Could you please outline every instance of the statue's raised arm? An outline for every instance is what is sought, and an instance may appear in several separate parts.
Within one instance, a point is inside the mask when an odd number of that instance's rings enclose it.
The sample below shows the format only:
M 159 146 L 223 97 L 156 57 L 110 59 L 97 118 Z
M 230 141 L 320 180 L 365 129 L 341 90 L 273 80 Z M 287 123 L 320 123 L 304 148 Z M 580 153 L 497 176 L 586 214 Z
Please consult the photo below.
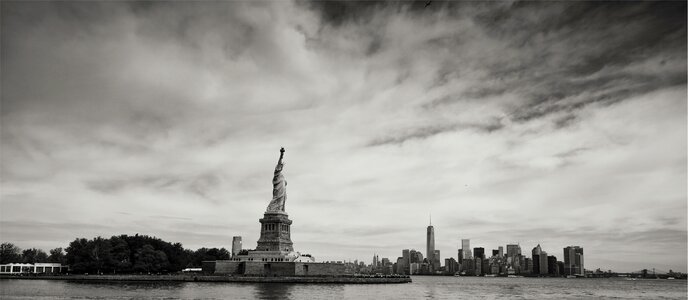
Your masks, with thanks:
M 282 175 L 283 165 L 284 167 L 283 158 L 285 150 L 283 147 L 280 150 L 280 156 L 277 165 L 275 169 L 274 176 L 272 181 L 273 185 L 273 197 L 266 211 L 278 211 L 285 212 L 286 192 L 286 181 Z

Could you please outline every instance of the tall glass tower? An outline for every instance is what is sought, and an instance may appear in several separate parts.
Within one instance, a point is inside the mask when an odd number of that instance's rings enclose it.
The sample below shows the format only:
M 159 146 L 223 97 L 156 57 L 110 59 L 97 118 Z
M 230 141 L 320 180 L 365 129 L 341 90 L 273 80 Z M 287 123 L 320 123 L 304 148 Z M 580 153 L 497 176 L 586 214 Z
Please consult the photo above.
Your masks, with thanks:
M 427 257 L 428 261 L 430 264 L 430 269 L 433 270 L 435 266 L 433 265 L 435 260 L 434 257 L 435 250 L 435 246 L 434 227 L 430 224 L 427 228 L 427 238 L 426 243 L 427 249 Z

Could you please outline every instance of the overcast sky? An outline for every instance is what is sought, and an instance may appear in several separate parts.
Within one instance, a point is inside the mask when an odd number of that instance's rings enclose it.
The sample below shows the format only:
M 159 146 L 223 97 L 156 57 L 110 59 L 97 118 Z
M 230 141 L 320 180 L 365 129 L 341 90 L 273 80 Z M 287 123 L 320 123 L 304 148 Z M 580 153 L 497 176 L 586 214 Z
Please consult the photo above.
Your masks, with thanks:
M 232 235 L 242 235 L 245 248 L 254 248 L 259 235 L 259 221 L 271 198 L 271 181 L 280 146 L 286 147 L 284 175 L 288 183 L 286 209 L 293 221 L 292 234 L 295 250 L 312 254 L 319 260 L 362 259 L 370 264 L 374 253 L 395 260 L 407 247 L 425 252 L 425 233 L 430 213 L 442 259 L 456 255 L 461 238 L 471 238 L 471 247 L 485 246 L 486 251 L 517 242 L 528 255 L 537 244 L 563 261 L 562 248 L 571 244 L 585 247 L 585 267 L 630 271 L 648 268 L 686 271 L 687 240 L 686 2 L 581 3 L 577 2 L 514 2 L 412 3 L 205 2 L 171 3 L 83 2 L 25 3 L 2 1 L 1 203 L 0 239 L 23 248 L 63 248 L 76 238 L 140 233 L 183 244 L 186 248 L 231 247 Z

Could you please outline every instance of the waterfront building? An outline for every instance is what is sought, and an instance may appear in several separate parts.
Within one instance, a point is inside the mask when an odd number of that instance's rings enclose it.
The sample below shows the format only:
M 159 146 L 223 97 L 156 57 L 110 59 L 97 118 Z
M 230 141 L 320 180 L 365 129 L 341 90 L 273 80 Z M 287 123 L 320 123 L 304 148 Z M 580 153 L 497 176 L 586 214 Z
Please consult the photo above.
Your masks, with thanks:
M 500 272 L 500 268 L 498 264 L 491 264 L 490 269 L 490 273 L 488 274 L 499 274 Z
M 565 275 L 584 276 L 585 272 L 583 262 L 583 248 L 578 246 L 569 246 L 564 249 L 564 271 Z
M 543 251 L 539 244 L 534 248 L 533 249 L 533 274 L 542 275 L 546 275 L 550 272 L 548 272 L 547 263 L 547 252 Z
M 416 262 L 414 262 L 409 265 L 409 274 L 411 275 L 415 275 L 420 274 L 421 264 Z
M 405 270 L 405 273 L 403 274 L 410 274 L 409 269 L 410 264 L 411 260 L 410 255 L 410 250 L 408 249 L 404 249 L 403 251 L 402 249 L 403 266 Z
M 479 276 L 483 275 L 482 268 L 482 260 L 480 257 L 476 256 L 473 260 L 474 260 L 474 269 L 473 274 L 477 275 L 475 276 Z
M 528 274 L 533 274 L 534 269 L 533 268 L 533 260 L 529 258 L 525 257 L 524 258 L 524 263 L 522 267 L 522 272 Z
M 544 275 L 548 274 L 548 270 L 547 253 L 540 248 L 542 247 L 538 244 L 532 251 L 533 270 L 532 273 L 539 275 Z
M 238 256 L 242 249 L 242 237 L 240 236 L 234 236 L 232 242 L 232 257 Z
M 499 246 L 498 249 L 498 255 L 501 257 L 505 256 L 504 255 L 504 248 L 501 246 Z
M 398 274 L 406 274 L 406 268 L 404 262 L 404 258 L 402 257 L 398 257 L 397 262 L 393 265 L 395 265 L 395 273 Z
M 450 258 L 445 259 L 445 272 L 449 274 L 454 274 L 459 271 L 458 268 L 458 262 L 452 257 Z
M 490 268 L 489 259 L 487 258 L 485 258 L 481 260 L 481 264 L 482 274 L 489 274 L 490 272 Z
M 490 255 L 494 257 L 499 255 L 499 250 L 497 249 L 493 249 L 492 251 L 492 255 Z
M 423 262 L 420 266 L 420 274 L 430 274 L 430 268 L 429 263 L 425 262 Z M 427 261 L 427 260 L 428 259 L 424 260 Z
M 433 261 L 431 265 L 435 268 L 433 271 L 438 271 L 441 266 L 441 261 L 440 250 L 434 250 L 433 257 Z
M 540 274 L 540 262 L 539 257 L 542 251 L 540 245 L 538 244 L 537 246 L 532 249 L 532 254 L 531 258 L 532 258 L 533 267 L 531 273 L 532 274 Z
M 57 274 L 66 273 L 68 269 L 68 266 L 63 266 L 59 263 L 36 263 L 32 264 L 28 263 L 10 263 L 6 264 L 0 264 L 0 274 Z
M 555 256 L 547 256 L 547 258 L 548 274 L 551 276 L 559 276 L 559 272 L 557 262 L 557 260 Z
M 473 275 L 475 274 L 474 269 L 474 265 L 475 263 L 473 259 L 464 259 L 462 264 L 461 267 L 461 273 L 467 275 Z
M 506 248 L 507 252 L 506 254 L 507 260 L 507 265 L 513 269 L 516 274 L 520 273 L 522 266 L 524 266 L 521 255 L 521 250 L 520 245 L 516 244 L 507 244 Z

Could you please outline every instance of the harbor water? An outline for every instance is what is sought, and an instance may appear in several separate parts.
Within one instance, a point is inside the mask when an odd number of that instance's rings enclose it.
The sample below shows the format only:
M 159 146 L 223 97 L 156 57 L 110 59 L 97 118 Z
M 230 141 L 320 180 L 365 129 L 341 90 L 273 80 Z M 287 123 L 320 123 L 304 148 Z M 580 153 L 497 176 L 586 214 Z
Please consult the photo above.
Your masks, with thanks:
M 627 280 L 620 278 L 598 279 L 530 278 L 445 277 L 413 276 L 413 283 L 399 284 L 311 284 L 247 283 L 181 282 L 86 282 L 55 280 L 36 280 L 6 279 L 0 280 L 0 299 L 6 299 L 686 299 L 687 285 L 686 280 L 673 280 L 651 279 Z

